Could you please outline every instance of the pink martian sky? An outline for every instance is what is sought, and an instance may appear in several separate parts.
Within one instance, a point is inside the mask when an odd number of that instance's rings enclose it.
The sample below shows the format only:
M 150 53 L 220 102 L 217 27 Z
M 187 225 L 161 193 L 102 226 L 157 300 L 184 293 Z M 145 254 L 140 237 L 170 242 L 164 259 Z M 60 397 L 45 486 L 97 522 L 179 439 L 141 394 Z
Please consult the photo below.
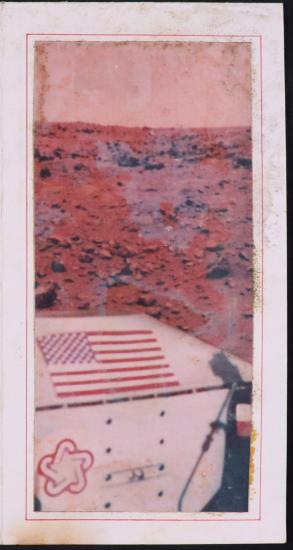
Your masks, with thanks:
M 36 42 L 35 85 L 35 120 L 51 122 L 89 122 L 107 125 L 162 127 L 216 127 L 247 126 L 251 125 L 251 88 L 250 43 L 162 42 L 66 42 Z

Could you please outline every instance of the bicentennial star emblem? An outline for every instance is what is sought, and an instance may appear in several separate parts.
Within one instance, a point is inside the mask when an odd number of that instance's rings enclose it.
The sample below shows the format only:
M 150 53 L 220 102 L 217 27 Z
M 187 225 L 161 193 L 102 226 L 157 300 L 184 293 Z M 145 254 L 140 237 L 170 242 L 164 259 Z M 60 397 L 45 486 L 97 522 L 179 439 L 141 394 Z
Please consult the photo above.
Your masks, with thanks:
M 57 496 L 64 492 L 75 494 L 81 493 L 85 488 L 87 484 L 86 474 L 93 464 L 94 460 L 93 454 L 87 450 L 79 450 L 75 442 L 70 439 L 64 439 L 59 442 L 54 453 L 43 456 L 39 462 L 38 467 L 38 473 L 46 478 L 44 489 L 47 495 L 52 497 Z

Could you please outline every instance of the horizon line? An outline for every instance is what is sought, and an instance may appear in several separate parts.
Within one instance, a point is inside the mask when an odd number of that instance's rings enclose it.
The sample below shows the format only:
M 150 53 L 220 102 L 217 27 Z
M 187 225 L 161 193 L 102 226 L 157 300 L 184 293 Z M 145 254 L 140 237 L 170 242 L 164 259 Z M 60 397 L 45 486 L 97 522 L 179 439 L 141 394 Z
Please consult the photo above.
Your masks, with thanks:
M 236 125 L 196 126 L 150 126 L 146 124 L 138 126 L 134 125 L 112 124 L 104 124 L 96 122 L 84 121 L 73 121 L 66 121 L 52 120 L 48 121 L 44 120 L 34 120 L 33 123 L 35 125 L 47 124 L 64 125 L 71 125 L 92 126 L 104 128 L 109 128 L 149 130 L 210 130 L 208 129 L 215 130 L 242 129 L 252 129 L 252 124 L 240 125 Z

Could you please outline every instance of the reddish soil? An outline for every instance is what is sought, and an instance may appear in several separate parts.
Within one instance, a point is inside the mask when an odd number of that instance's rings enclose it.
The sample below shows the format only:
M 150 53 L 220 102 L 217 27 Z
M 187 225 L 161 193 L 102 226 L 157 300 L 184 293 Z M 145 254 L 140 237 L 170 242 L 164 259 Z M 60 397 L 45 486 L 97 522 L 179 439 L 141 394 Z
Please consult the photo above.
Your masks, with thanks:
M 251 138 L 249 129 L 162 129 L 107 127 L 79 123 L 69 124 L 37 124 L 35 131 L 35 219 L 37 307 L 55 311 L 95 310 L 98 315 L 144 312 L 250 361 L 252 354 L 252 306 L 253 302 L 252 259 L 252 197 Z

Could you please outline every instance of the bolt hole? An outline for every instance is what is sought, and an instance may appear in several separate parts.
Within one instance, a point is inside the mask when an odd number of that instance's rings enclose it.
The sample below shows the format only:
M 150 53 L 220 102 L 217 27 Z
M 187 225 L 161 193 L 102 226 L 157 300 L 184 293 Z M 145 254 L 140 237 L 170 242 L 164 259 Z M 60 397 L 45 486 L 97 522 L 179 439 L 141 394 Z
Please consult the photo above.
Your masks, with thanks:
M 165 411 L 164 410 L 160 412 L 160 416 L 163 417 L 165 415 Z
M 108 509 L 109 508 L 111 507 L 111 503 L 110 502 L 106 502 L 104 505 L 104 507 Z
M 110 453 L 112 449 L 109 447 L 106 449 L 106 453 Z
M 111 474 L 107 474 L 105 478 L 106 481 L 108 481 L 112 479 L 112 478 Z
M 164 492 L 163 491 L 159 491 L 158 496 L 158 497 L 162 497 L 164 494 Z
M 106 422 L 107 425 L 108 423 L 108 425 L 112 423 L 112 419 L 110 418 L 108 418 Z
M 164 444 L 164 439 L 160 439 L 159 443 L 162 444 Z
M 165 469 L 165 468 L 164 464 L 160 464 L 159 466 L 159 470 L 161 471 Z

